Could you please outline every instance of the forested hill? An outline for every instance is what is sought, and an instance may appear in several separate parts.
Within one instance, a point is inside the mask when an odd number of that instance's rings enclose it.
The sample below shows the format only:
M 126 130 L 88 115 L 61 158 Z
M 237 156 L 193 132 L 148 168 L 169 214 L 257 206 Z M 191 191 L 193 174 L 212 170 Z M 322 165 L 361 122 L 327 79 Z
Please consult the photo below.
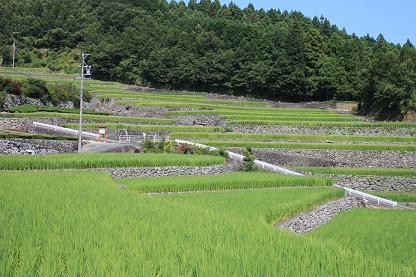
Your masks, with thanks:
M 180 89 L 251 95 L 257 97 L 297 101 L 318 100 L 358 100 L 363 110 L 397 111 L 402 114 L 416 107 L 416 49 L 409 40 L 398 46 L 387 42 L 381 33 L 376 39 L 370 36 L 360 37 L 340 29 L 324 17 L 307 18 L 302 13 L 276 10 L 257 10 L 251 5 L 242 9 L 234 4 L 223 5 L 217 0 L 191 0 L 188 5 L 184 1 L 148 0 L 64 0 L 9 0 L 0 2 L 0 43 L 3 65 L 11 65 L 11 46 L 16 38 L 17 54 L 17 65 L 22 66 L 39 66 L 41 56 L 70 53 L 70 49 L 81 48 L 90 55 L 87 62 L 92 65 L 94 78 L 133 84 Z M 60 67 L 49 60 L 47 66 Z

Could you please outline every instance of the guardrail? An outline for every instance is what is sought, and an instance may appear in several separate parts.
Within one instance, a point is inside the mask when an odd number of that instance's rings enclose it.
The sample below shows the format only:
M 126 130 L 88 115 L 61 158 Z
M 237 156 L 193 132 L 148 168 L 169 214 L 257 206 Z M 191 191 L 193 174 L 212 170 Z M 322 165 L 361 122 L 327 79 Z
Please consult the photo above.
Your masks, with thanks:
M 398 203 L 394 201 L 389 200 L 384 198 L 379 197 L 366 193 L 349 188 L 340 186 L 338 185 L 333 185 L 336 187 L 341 188 L 345 190 L 349 196 L 353 196 L 357 198 L 360 198 L 365 201 L 370 201 L 377 202 L 378 205 L 390 206 L 394 208 L 398 206 Z
M 303 174 L 298 173 L 278 166 L 258 160 L 254 160 L 254 163 L 260 167 L 260 168 L 268 170 L 285 174 L 303 176 Z M 219 149 L 218 148 L 212 147 L 205 145 L 197 143 L 176 139 L 176 143 L 181 144 L 187 144 L 196 146 L 200 148 L 207 148 L 211 151 L 215 151 Z M 245 157 L 246 156 L 242 155 L 228 151 L 226 151 L 231 159 L 237 160 L 241 162 L 243 162 Z
M 34 127 L 50 130 L 52 131 L 64 133 L 76 136 L 78 136 L 79 132 L 78 130 L 67 128 L 61 127 L 54 125 L 46 124 L 38 122 L 33 122 Z M 88 132 L 86 132 L 82 131 L 82 137 L 87 137 L 91 138 L 95 140 L 98 140 L 98 136 L 100 135 Z
M 134 135 L 119 135 L 119 140 L 120 144 L 122 142 L 132 143 L 130 142 L 139 142 L 141 139 L 141 137 Z

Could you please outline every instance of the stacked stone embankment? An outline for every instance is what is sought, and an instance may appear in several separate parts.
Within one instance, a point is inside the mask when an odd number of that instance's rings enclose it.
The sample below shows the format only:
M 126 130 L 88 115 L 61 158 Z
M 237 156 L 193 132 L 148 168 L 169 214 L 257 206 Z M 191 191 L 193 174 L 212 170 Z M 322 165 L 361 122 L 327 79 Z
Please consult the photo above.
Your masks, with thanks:
M 298 126 L 287 126 L 265 125 L 231 125 L 233 132 L 240 133 L 248 133 L 271 134 L 302 134 L 309 135 L 307 134 L 326 135 L 343 135 L 366 136 L 411 136 L 415 134 L 416 128 L 400 128 L 396 127 L 392 128 L 382 127 L 338 127 L 324 126 L 320 127 Z
M 33 151 L 37 154 L 52 154 L 72 152 L 76 151 L 78 146 L 78 142 L 76 141 L 47 140 L 44 139 L 0 139 L 0 154 L 24 154 L 31 153 L 28 151 Z
M 330 201 L 315 208 L 307 212 L 300 214 L 288 219 L 282 221 L 275 225 L 275 227 L 280 228 L 284 228 L 288 230 L 297 234 L 303 234 L 312 230 L 327 222 L 339 213 L 357 207 L 361 207 L 362 205 L 361 201 L 355 198 L 351 197 L 346 197 L 344 198 Z
M 227 165 L 215 165 L 211 166 L 179 166 L 157 167 L 133 168 L 105 168 L 95 169 L 101 171 L 110 172 L 113 178 L 143 177 L 149 177 L 172 176 L 195 175 L 208 175 L 219 174 L 232 171 L 231 166 Z

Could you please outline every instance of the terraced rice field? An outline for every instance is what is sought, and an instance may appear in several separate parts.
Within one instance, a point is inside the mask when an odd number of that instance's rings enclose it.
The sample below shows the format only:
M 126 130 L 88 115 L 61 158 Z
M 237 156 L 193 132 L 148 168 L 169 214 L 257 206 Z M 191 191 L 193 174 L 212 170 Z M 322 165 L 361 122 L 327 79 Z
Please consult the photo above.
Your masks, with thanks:
M 104 276 L 369 276 L 416 276 L 416 268 L 414 262 L 416 243 L 412 238 L 416 223 L 416 212 L 412 210 L 387 210 L 355 209 L 337 216 L 333 220 L 308 234 L 300 236 L 272 227 L 276 222 L 312 208 L 326 201 L 342 197 L 344 192 L 333 187 L 331 179 L 314 176 L 289 176 L 263 172 L 248 173 L 234 172 L 210 176 L 193 176 L 143 177 L 112 179 L 109 173 L 93 171 L 98 167 L 150 167 L 207 165 L 224 163 L 223 157 L 175 154 L 71 154 L 36 156 L 1 156 L 0 187 L 0 276 L 53 276 L 57 275 Z M 396 168 L 388 169 L 387 160 L 384 167 L 373 168 L 370 159 L 355 163 L 355 167 L 303 167 L 298 169 L 321 174 L 365 176 L 389 175 L 410 178 L 414 176 L 415 166 L 401 161 L 399 157 L 415 157 L 416 123 L 369 122 L 363 118 L 324 108 L 288 108 L 264 101 L 246 100 L 237 97 L 209 100 L 214 96 L 203 93 L 167 92 L 156 93 L 129 91 L 118 84 L 86 81 L 87 89 L 98 96 L 90 103 L 91 107 L 114 109 L 109 114 L 91 115 L 85 128 L 94 129 L 105 122 L 111 134 L 119 132 L 155 134 L 162 131 L 170 135 L 170 139 L 179 138 L 214 145 L 241 148 L 251 146 L 255 150 L 270 151 L 271 159 L 284 157 L 299 166 L 303 160 L 318 162 L 317 158 L 302 156 L 305 150 L 334 155 L 321 158 L 330 161 L 340 158 L 329 151 L 349 151 L 354 156 L 385 152 L 397 158 Z M 69 113 L 41 111 L 29 114 L 6 114 L 4 120 L 63 117 L 74 119 Z M 412 192 L 390 194 L 386 196 L 404 202 L 412 202 L 415 198 Z M 0 76 L 13 76 L 15 72 L 1 69 Z M 293 151 L 292 155 L 280 153 L 281 149 Z M 66 126 L 76 128 L 76 124 L 68 122 Z M 61 82 L 50 76 L 49 82 Z

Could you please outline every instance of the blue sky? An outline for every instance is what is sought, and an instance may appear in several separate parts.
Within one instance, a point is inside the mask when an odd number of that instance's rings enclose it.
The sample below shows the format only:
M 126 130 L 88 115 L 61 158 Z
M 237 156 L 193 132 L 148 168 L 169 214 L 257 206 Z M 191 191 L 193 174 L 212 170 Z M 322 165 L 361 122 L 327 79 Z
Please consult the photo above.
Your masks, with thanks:
M 337 25 L 339 29 L 345 28 L 348 34 L 354 33 L 360 37 L 368 34 L 376 39 L 381 32 L 388 42 L 404 44 L 408 38 L 416 47 L 416 0 L 311 0 L 233 0 L 232 2 L 242 8 L 248 7 L 249 2 L 253 4 L 256 10 L 262 8 L 267 11 L 271 8 L 290 11 L 295 10 L 302 12 L 306 16 L 312 18 L 316 15 L 319 17 L 323 15 L 333 24 Z M 229 4 L 232 0 L 220 0 L 221 4 Z

